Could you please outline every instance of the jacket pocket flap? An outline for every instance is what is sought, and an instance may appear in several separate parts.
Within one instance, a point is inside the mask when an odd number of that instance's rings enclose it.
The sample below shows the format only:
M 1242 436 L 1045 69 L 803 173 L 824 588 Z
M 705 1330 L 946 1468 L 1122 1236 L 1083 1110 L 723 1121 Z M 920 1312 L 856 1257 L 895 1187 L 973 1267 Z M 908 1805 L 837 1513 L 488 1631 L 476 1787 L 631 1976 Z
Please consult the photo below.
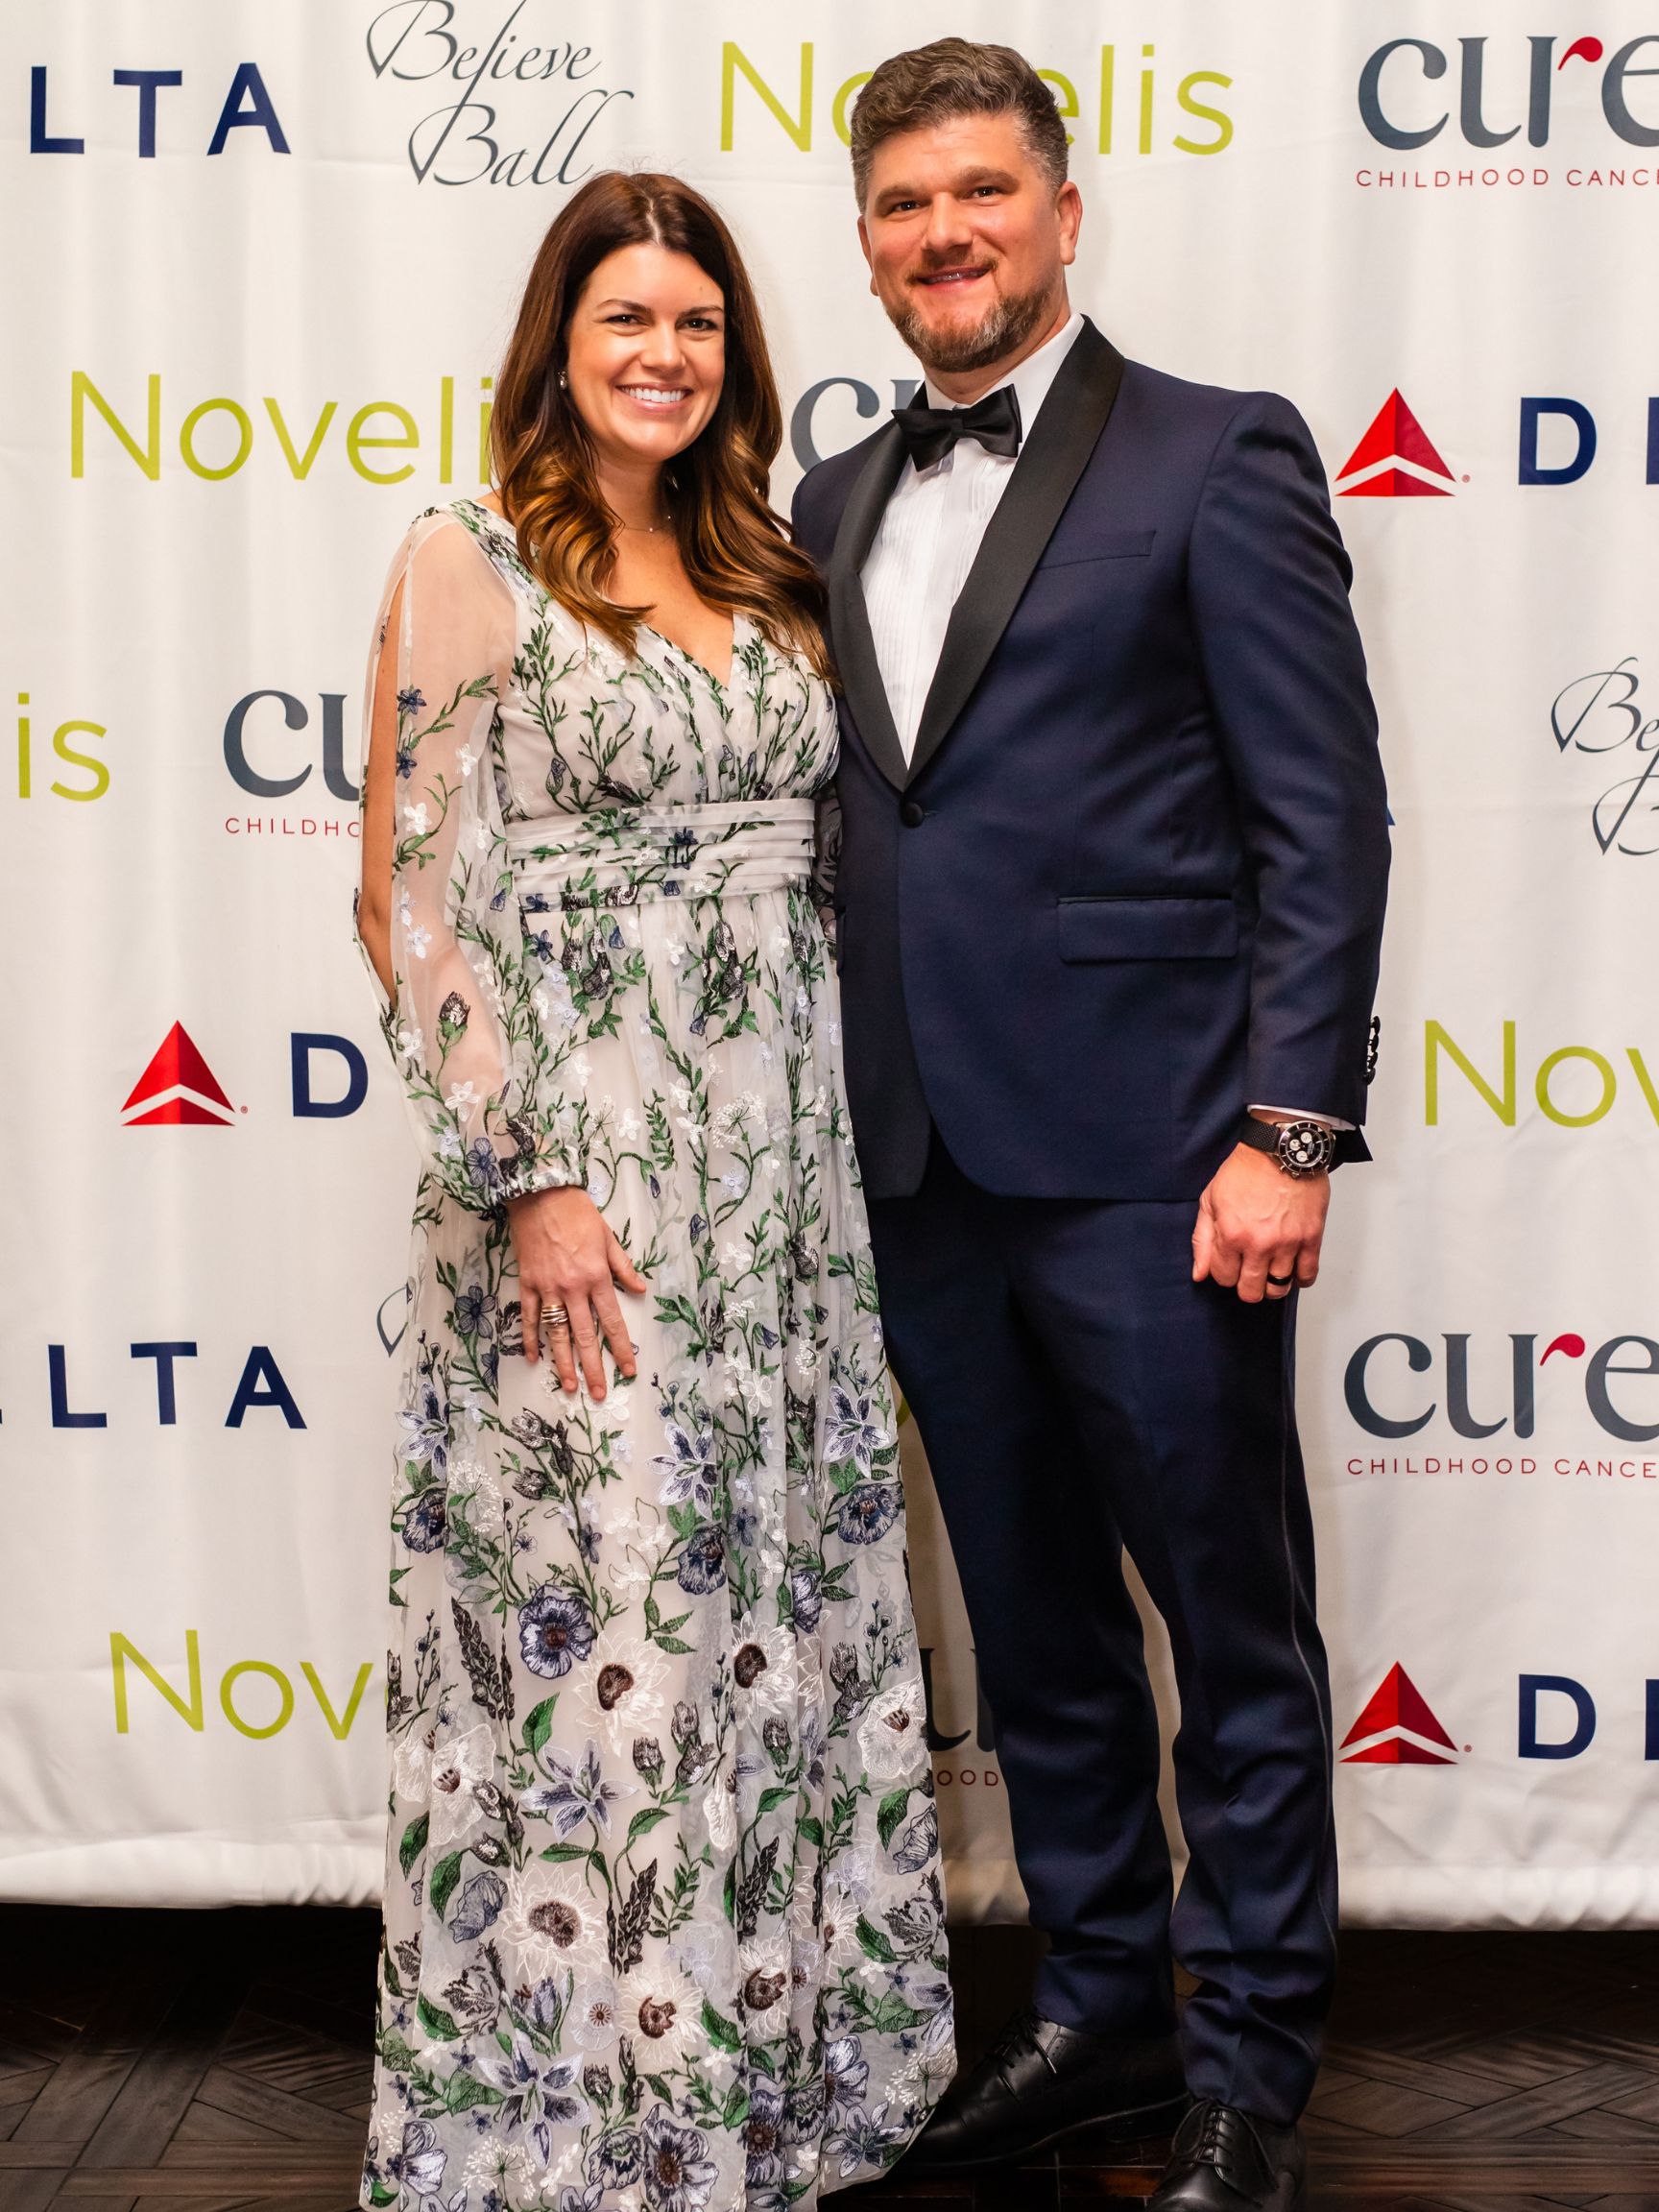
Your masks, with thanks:
M 1045 554 L 1039 565 L 1044 568 L 1071 565 L 1097 561 L 1147 557 L 1152 552 L 1157 534 L 1155 529 L 1104 532 L 1089 536 L 1066 535 Z
M 1075 963 L 1161 959 L 1224 958 L 1237 953 L 1239 936 L 1238 910 L 1230 897 L 1125 897 L 1064 898 L 1056 907 L 1060 959 Z

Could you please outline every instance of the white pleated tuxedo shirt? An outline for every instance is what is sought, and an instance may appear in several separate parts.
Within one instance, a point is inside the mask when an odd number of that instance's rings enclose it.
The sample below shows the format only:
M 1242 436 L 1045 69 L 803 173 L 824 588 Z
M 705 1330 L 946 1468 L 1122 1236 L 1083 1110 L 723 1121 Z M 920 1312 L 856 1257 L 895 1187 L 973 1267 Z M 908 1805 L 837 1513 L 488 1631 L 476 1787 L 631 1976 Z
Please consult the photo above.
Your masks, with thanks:
M 975 440 L 965 437 L 925 470 L 906 460 L 862 566 L 861 578 L 876 654 L 904 759 L 909 760 L 950 616 L 1018 459 L 990 453 Z M 1083 316 L 1074 312 L 1061 329 L 988 391 L 1014 387 L 1023 438 L 1027 437 L 1064 362 L 1083 326 Z M 1311 1111 L 1262 1105 L 1252 1110 L 1323 1121 L 1336 1129 L 1353 1125 Z M 923 389 L 927 405 L 944 408 L 952 404 L 927 380 Z
M 861 579 L 877 655 L 903 757 L 908 762 L 950 613 L 1016 466 L 1016 457 L 990 454 L 975 439 L 963 438 L 936 463 L 923 471 L 906 460 L 866 558 Z M 1084 321 L 1074 313 L 1062 328 L 990 390 L 1013 386 L 1025 438 Z M 928 405 L 946 409 L 951 405 L 929 381 L 923 392 Z

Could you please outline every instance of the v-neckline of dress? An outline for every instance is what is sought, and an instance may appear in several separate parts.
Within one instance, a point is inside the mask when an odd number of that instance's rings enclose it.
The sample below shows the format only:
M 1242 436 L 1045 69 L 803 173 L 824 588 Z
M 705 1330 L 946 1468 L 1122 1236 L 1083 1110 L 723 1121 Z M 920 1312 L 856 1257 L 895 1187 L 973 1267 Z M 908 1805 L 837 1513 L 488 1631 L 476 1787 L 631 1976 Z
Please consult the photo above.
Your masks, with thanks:
M 732 618 L 732 644 L 725 677 L 720 677 L 697 656 L 652 624 L 642 621 L 636 628 L 657 639 L 682 660 L 700 672 L 723 698 L 729 696 L 733 678 L 736 670 L 740 653 L 739 626 L 748 620 L 742 612 L 734 610 Z M 508 518 L 471 495 L 465 495 L 468 503 L 516 541 L 516 534 Z M 536 579 L 544 593 L 546 588 Z
M 741 617 L 733 611 L 731 650 L 725 678 L 719 677 L 702 660 L 675 639 L 653 625 L 642 621 L 637 625 L 637 629 L 657 638 L 672 652 L 701 672 L 722 696 L 729 693 L 733 675 L 737 665 L 738 654 L 738 623 Z

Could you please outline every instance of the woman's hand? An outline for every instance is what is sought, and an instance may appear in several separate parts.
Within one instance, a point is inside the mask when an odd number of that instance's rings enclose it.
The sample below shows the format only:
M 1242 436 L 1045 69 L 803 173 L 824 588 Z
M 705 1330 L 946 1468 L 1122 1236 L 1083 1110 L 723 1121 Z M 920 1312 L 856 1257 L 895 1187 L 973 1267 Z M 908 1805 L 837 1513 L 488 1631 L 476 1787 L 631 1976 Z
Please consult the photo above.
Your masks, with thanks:
M 509 1218 L 519 1281 L 525 1357 L 533 1364 L 540 1358 L 542 1314 L 547 1308 L 564 1307 L 568 1325 L 549 1329 L 549 1350 L 562 1390 L 576 1392 L 578 1359 L 591 1398 L 601 1400 L 606 1388 L 600 1343 L 601 1333 L 623 1378 L 632 1380 L 636 1373 L 635 1351 L 613 1285 L 639 1293 L 648 1287 L 585 1190 L 574 1186 L 546 1190 L 509 1201 Z

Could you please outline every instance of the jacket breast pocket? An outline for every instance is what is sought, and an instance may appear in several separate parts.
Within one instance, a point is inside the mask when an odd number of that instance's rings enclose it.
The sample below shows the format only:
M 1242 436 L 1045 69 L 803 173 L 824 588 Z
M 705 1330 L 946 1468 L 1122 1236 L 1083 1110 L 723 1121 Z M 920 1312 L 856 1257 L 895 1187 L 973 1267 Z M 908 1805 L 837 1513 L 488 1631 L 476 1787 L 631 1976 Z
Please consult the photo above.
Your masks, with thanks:
M 1153 549 L 1157 534 L 1155 528 L 1066 536 L 1043 555 L 1038 566 L 1044 570 L 1109 561 L 1119 561 L 1148 558 Z
M 1060 960 L 1073 964 L 1163 959 L 1222 959 L 1238 953 L 1239 931 L 1238 909 L 1230 897 L 1106 896 L 1061 899 L 1056 910 Z

